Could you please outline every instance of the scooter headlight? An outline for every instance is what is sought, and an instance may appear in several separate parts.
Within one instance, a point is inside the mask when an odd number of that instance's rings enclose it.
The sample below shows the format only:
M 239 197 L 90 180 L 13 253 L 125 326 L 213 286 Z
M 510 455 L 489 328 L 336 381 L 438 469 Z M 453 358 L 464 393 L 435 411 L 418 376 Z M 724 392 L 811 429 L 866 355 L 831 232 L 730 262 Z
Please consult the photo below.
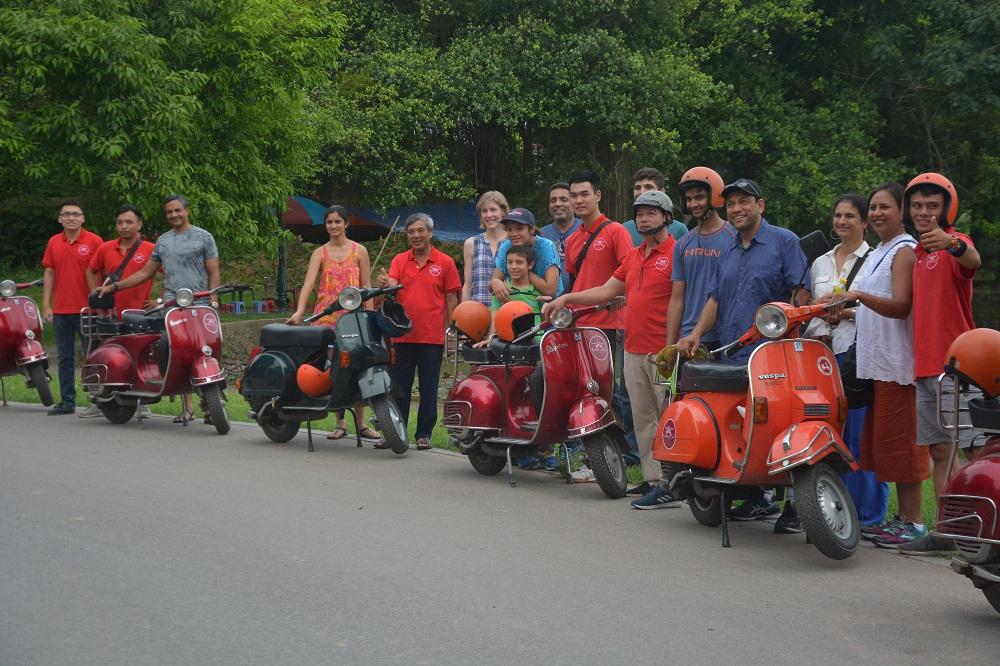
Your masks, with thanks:
M 189 307 L 194 301 L 194 295 L 192 290 L 187 288 L 181 288 L 176 293 L 176 302 L 179 307 Z
M 362 295 L 360 290 L 355 287 L 347 287 L 342 290 L 338 298 L 338 302 L 344 310 L 351 311 L 358 309 L 362 303 Z
M 16 283 L 11 280 L 3 280 L 0 284 L 0 296 L 7 298 L 12 297 L 16 294 Z
M 552 326 L 559 329 L 567 328 L 573 324 L 575 317 L 573 311 L 568 308 L 564 308 L 559 311 L 551 318 Z
M 755 316 L 755 326 L 762 335 L 770 339 L 777 339 L 783 336 L 787 332 L 789 323 L 785 313 L 780 307 L 769 304 L 761 307 L 757 312 Z

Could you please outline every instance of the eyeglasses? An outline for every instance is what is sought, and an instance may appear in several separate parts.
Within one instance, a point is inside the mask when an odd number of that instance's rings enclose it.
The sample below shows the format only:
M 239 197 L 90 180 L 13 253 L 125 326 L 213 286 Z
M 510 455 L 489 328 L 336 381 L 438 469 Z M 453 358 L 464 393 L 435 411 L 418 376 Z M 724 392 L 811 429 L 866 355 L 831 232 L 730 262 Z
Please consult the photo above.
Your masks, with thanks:
M 58 217 L 65 218 L 82 218 L 84 213 L 80 212 L 60 212 Z

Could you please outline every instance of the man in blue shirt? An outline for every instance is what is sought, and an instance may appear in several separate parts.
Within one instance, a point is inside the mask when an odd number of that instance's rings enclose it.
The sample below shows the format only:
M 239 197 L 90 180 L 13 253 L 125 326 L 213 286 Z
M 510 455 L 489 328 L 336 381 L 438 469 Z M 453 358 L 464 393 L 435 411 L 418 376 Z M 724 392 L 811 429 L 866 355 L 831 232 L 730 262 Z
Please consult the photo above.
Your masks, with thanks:
M 560 182 L 550 185 L 548 197 L 549 212 L 552 222 L 538 231 L 538 235 L 551 241 L 556 245 L 561 265 L 565 266 L 565 254 L 566 240 L 579 229 L 582 221 L 574 216 L 568 183 Z M 561 293 L 568 292 L 571 288 L 572 277 L 564 269 L 560 275 Z
M 665 178 L 659 170 L 651 167 L 643 167 L 636 172 L 633 177 L 633 200 L 646 191 L 658 191 L 665 192 Z M 669 234 L 674 237 L 675 241 L 679 241 L 688 231 L 686 226 L 681 220 L 674 218 L 668 228 Z M 635 220 L 627 220 L 623 225 L 632 238 L 633 246 L 637 247 L 643 242 L 644 238 L 638 231 Z
M 534 216 L 529 210 L 522 208 L 513 208 L 502 219 L 508 237 L 498 248 L 495 260 L 495 269 L 490 284 L 493 293 L 502 303 L 510 300 L 509 291 L 503 281 L 509 278 L 507 267 L 507 252 L 511 245 L 519 245 L 533 243 L 535 251 L 535 262 L 529 280 L 543 296 L 555 297 L 562 293 L 560 277 L 562 266 L 554 243 L 537 235 Z

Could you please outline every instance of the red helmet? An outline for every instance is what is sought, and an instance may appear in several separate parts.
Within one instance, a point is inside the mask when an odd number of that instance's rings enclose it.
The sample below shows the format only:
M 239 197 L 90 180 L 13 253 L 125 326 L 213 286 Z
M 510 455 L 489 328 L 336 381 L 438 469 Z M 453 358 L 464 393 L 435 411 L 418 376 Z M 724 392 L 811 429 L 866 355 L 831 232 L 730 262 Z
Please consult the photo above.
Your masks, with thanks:
M 297 371 L 296 376 L 298 386 L 302 393 L 310 397 L 318 397 L 324 395 L 330 391 L 331 385 L 331 380 L 329 371 L 321 370 L 310 364 L 307 363 L 300 366 Z
M 997 397 L 1000 393 L 1000 331 L 984 328 L 977 328 L 965 332 L 956 338 L 948 349 L 946 371 L 953 372 L 979 388 L 989 398 Z
M 678 183 L 678 187 L 681 193 L 680 202 L 680 207 L 685 214 L 689 214 L 686 205 L 684 193 L 687 189 L 696 185 L 708 188 L 711 208 L 723 208 L 725 204 L 722 193 L 725 186 L 723 179 L 715 170 L 704 166 L 696 166 L 685 172 Z
M 497 310 L 495 320 L 495 330 L 498 337 L 506 342 L 510 342 L 530 328 L 534 319 L 534 310 L 527 303 L 520 301 L 508 301 Z
M 462 333 L 474 341 L 480 341 L 489 330 L 491 319 L 489 308 L 481 302 L 469 300 L 464 301 L 453 309 L 452 318 L 456 328 Z
M 930 185 L 939 189 L 944 195 L 944 220 L 938 220 L 940 227 L 952 226 L 957 218 L 959 207 L 959 199 L 954 186 L 950 180 L 941 174 L 933 172 L 927 172 L 917 176 L 909 182 L 904 193 L 903 202 L 904 223 L 912 224 L 909 213 L 910 197 L 914 188 L 924 185 Z

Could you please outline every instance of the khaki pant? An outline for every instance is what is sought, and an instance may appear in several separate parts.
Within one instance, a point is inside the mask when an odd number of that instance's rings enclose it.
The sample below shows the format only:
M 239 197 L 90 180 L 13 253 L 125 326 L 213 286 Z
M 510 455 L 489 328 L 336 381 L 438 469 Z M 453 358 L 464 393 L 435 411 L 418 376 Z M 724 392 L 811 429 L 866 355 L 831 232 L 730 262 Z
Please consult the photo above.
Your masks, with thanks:
M 625 351 L 624 356 L 624 380 L 631 401 L 634 427 L 640 453 L 640 459 L 644 480 L 648 482 L 657 482 L 661 480 L 662 474 L 661 463 L 652 458 L 652 446 L 666 393 L 666 387 L 655 384 L 658 377 L 655 366 L 647 361 L 645 354 L 636 354 Z

